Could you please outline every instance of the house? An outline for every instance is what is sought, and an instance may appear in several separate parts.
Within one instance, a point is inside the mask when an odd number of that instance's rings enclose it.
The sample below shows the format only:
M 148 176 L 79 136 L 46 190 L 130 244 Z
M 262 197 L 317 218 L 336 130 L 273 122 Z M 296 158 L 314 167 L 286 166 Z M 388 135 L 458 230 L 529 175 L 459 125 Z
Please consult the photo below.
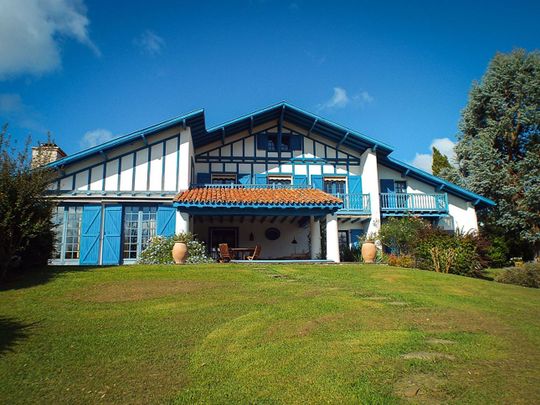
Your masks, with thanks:
M 318 259 L 324 250 L 328 261 L 339 262 L 339 246 L 356 244 L 360 235 L 377 232 L 385 218 L 413 215 L 428 219 L 435 225 L 448 230 L 477 231 L 476 210 L 495 205 L 492 201 L 411 166 L 392 157 L 393 149 L 386 144 L 286 103 L 280 103 L 213 127 L 206 128 L 204 110 L 199 110 L 117 138 L 105 143 L 68 156 L 47 144 L 48 155 L 57 158 L 48 165 L 56 170 L 57 176 L 48 193 L 59 202 L 55 215 L 57 252 L 52 260 L 54 264 L 111 265 L 135 262 L 153 235 L 171 235 L 184 231 L 194 232 L 214 254 L 219 243 L 225 242 L 234 247 L 262 246 L 261 259 Z

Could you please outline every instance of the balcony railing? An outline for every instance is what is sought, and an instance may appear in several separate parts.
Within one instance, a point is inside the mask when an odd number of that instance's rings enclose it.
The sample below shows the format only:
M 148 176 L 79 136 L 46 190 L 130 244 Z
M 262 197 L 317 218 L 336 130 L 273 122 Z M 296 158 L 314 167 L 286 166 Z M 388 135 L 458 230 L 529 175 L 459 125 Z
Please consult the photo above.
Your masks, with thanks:
M 416 213 L 433 214 L 448 213 L 448 198 L 446 193 L 436 194 L 408 193 L 381 193 L 380 196 L 381 211 L 387 215 L 402 215 L 406 213 Z
M 370 214 L 371 210 L 370 203 L 370 194 L 350 193 L 348 194 L 336 193 L 335 196 L 343 200 L 343 207 L 336 213 L 341 214 Z

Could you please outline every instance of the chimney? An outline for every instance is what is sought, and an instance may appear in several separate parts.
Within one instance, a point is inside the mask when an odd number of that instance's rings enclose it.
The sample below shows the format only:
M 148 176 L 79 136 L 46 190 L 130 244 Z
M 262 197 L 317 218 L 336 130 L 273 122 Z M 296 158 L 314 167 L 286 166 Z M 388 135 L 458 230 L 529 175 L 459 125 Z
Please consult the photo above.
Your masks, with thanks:
M 32 148 L 32 154 L 31 167 L 34 168 L 45 165 L 60 159 L 68 155 L 62 149 L 54 143 L 48 142 L 50 143 L 39 144 L 39 146 Z

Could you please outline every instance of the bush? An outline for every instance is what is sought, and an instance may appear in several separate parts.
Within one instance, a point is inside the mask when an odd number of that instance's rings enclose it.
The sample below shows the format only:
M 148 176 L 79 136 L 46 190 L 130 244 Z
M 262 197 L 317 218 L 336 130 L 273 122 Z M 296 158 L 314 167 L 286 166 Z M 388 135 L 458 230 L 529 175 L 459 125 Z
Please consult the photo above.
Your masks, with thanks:
M 529 262 L 524 264 L 523 266 L 506 268 L 502 273 L 495 277 L 495 281 L 502 283 L 519 285 L 521 286 L 533 288 L 540 288 L 540 263 Z
M 411 255 L 405 255 L 397 256 L 399 255 L 390 254 L 387 258 L 387 262 L 389 266 L 403 267 L 407 268 L 411 268 L 415 267 L 415 260 L 413 256 Z
M 354 245 L 351 247 L 345 246 L 340 249 L 340 260 L 344 262 L 362 262 L 361 247 L 359 246 L 354 246 Z
M 509 264 L 510 249 L 504 237 L 498 236 L 500 237 L 495 237 L 491 240 L 491 244 L 487 250 L 487 257 L 490 263 L 489 262 L 490 267 L 501 268 Z
M 146 249 L 141 254 L 141 256 L 138 262 L 141 264 L 174 264 L 172 256 L 172 249 L 176 241 L 180 241 L 186 243 L 188 248 L 188 257 L 186 261 L 188 263 L 194 264 L 201 263 L 213 263 L 212 259 L 208 257 L 206 247 L 204 243 L 198 240 L 190 233 L 182 233 L 171 237 L 157 236 L 151 239 Z
M 415 217 L 405 217 L 403 218 L 390 218 L 383 223 L 378 235 L 381 242 L 385 247 L 389 249 L 391 253 L 397 256 L 411 254 L 415 245 L 415 241 L 424 231 L 429 228 L 429 224 L 422 220 Z

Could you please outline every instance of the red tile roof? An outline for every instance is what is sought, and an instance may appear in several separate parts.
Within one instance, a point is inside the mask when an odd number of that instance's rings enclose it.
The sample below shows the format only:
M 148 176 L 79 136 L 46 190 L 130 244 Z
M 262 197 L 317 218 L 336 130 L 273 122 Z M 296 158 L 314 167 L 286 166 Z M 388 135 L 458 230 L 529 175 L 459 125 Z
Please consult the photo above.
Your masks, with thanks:
M 217 205 L 242 206 L 255 206 L 257 205 L 274 206 L 333 206 L 339 205 L 343 202 L 340 199 L 318 189 L 306 188 L 301 188 L 297 189 L 291 188 L 245 188 L 237 187 L 233 188 L 229 187 L 201 187 L 187 190 L 178 194 L 174 199 L 175 202 L 182 203 L 182 205 L 192 205 L 213 206 Z

